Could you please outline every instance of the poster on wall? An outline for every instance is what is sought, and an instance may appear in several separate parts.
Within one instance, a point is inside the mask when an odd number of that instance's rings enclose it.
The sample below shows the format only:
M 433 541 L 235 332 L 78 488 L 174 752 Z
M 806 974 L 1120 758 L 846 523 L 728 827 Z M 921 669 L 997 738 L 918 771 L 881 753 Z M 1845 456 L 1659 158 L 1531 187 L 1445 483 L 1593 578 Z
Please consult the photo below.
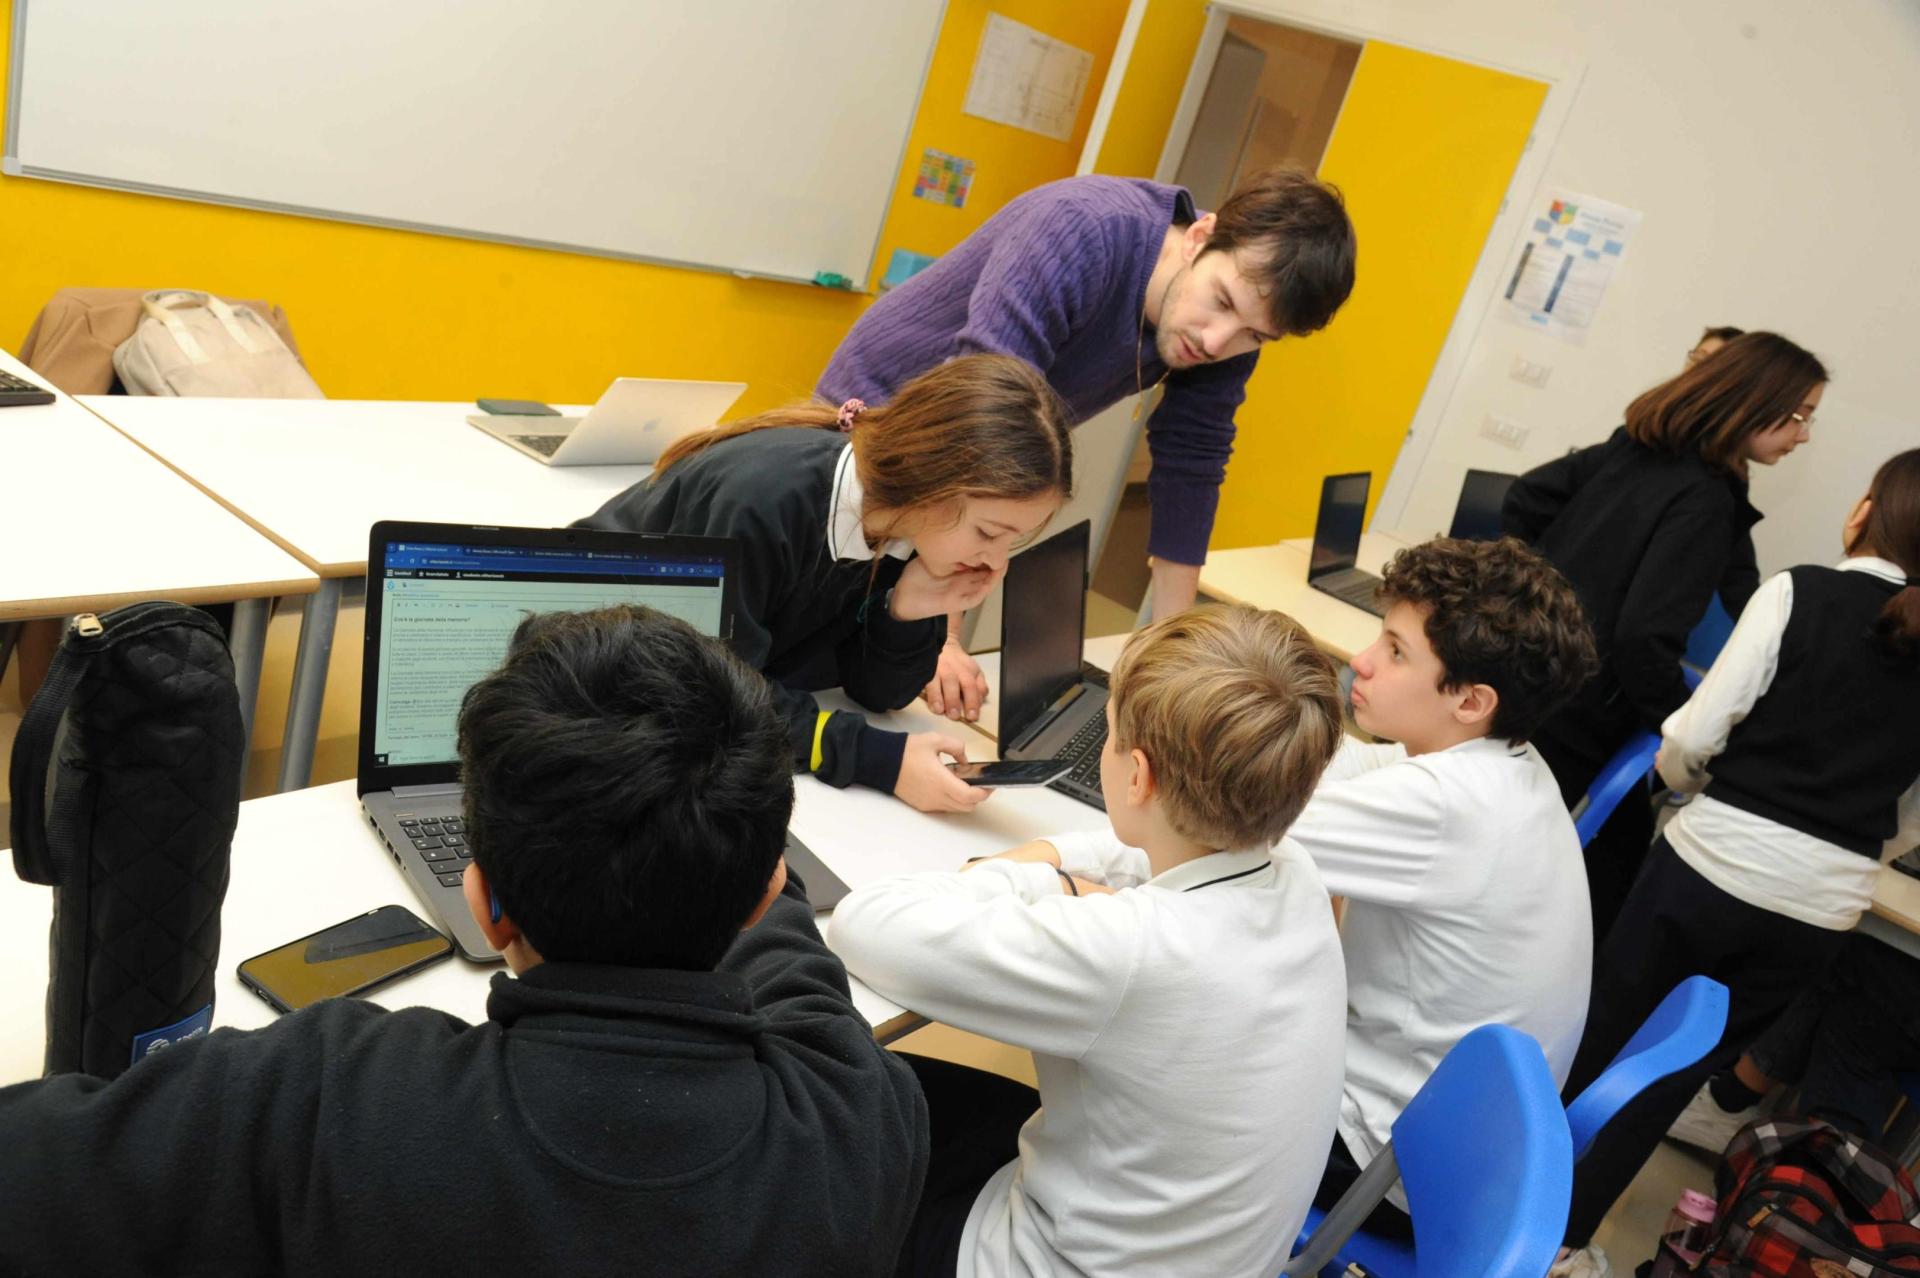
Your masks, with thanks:
M 991 11 L 976 57 L 963 109 L 965 113 L 1065 141 L 1071 137 L 1093 68 L 1094 54 Z
M 1513 321 L 1579 345 L 1592 327 L 1609 286 L 1641 221 L 1640 212 L 1599 199 L 1566 191 L 1549 192 L 1528 229 L 1522 251 L 1504 290 L 1505 312 Z

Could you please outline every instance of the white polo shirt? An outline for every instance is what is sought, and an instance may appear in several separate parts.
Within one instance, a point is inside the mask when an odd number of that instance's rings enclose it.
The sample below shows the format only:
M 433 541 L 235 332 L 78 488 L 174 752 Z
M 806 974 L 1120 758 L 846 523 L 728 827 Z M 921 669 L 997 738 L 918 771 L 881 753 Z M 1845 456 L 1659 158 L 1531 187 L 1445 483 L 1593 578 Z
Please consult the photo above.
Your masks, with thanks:
M 1122 889 L 1113 895 L 1067 897 L 1052 866 L 991 860 L 964 873 L 907 875 L 867 886 L 844 899 L 833 914 L 830 943 L 852 972 L 888 998 L 936 1020 L 1033 1050 L 1043 1108 L 1021 1130 L 1018 1155 L 986 1184 L 965 1227 L 957 1270 L 961 1278 L 1067 1274 L 1152 1274 L 1268 1278 L 1282 1265 L 1317 1187 L 1340 1103 L 1343 967 L 1327 894 L 1309 858 L 1289 840 L 1268 851 L 1226 851 L 1191 861 L 1150 880 L 1146 856 L 1102 832 L 1053 837 L 1065 870 Z
M 1401 746 L 1346 741 L 1290 834 L 1313 858 L 1329 891 L 1348 900 L 1342 931 L 1348 982 L 1346 1076 L 1339 1132 L 1357 1161 L 1370 1161 L 1388 1141 L 1392 1123 L 1448 1050 L 1471 1029 L 1496 1022 L 1523 1031 L 1540 1042 L 1556 1084 L 1565 1084 L 1584 1026 L 1590 988 L 1593 945 L 1588 891 L 1579 840 L 1550 770 L 1534 748 L 1483 738 L 1410 758 Z

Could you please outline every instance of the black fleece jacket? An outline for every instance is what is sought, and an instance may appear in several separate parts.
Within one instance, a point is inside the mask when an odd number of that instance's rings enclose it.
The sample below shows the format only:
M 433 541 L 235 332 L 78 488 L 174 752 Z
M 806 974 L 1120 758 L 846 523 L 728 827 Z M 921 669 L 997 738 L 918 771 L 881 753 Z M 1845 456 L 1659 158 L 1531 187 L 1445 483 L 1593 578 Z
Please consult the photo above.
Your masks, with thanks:
M 900 623 L 887 612 L 887 597 L 905 562 L 882 554 L 877 560 L 835 560 L 826 547 L 836 467 L 849 439 L 833 431 L 802 427 L 766 429 L 726 440 L 619 494 L 578 525 L 599 529 L 728 537 L 738 540 L 743 552 L 733 646 L 738 655 L 767 676 L 789 729 L 796 771 L 811 771 L 828 784 L 843 787 L 854 781 L 890 793 L 897 781 L 906 737 L 872 727 L 858 714 L 835 712 L 822 727 L 814 691 L 838 687 L 869 711 L 884 712 L 908 706 L 934 675 L 945 634 L 944 617 Z
M 823 945 L 799 883 L 707 973 L 550 963 L 493 982 L 486 1022 L 472 1026 L 429 1008 L 388 1012 L 361 999 L 331 999 L 256 1031 L 220 1030 L 144 1061 L 111 1082 L 70 1074 L 0 1089 L 0 1273 L 19 1275 L 353 1274 L 592 1275 L 890 1274 L 922 1184 L 928 1156 L 927 1112 L 911 1069 L 879 1045 L 852 1006 L 843 966 Z

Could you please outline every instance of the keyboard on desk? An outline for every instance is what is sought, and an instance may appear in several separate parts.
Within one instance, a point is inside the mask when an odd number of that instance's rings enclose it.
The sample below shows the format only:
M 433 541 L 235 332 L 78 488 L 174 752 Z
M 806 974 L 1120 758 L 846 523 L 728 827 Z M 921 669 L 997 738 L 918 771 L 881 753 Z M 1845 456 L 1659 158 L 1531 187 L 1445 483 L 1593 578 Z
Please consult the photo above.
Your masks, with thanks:
M 509 437 L 514 441 L 527 448 L 544 456 L 551 457 L 569 436 L 565 434 L 517 434 Z
M 9 372 L 0 371 L 0 407 L 52 404 L 55 400 L 55 395 L 47 389 Z
M 1051 783 L 1050 788 L 1104 810 L 1105 806 L 1100 787 L 1100 764 L 1107 734 L 1107 723 L 1104 714 L 1091 719 L 1079 729 L 1064 747 L 1056 753 L 1055 759 L 1076 759 L 1073 769 L 1067 775 Z
M 1386 611 L 1379 601 L 1377 593 L 1382 583 L 1379 578 L 1356 569 L 1348 569 L 1312 580 L 1308 583 L 1314 588 L 1374 615 L 1384 617 Z
M 460 887 L 462 880 L 461 876 L 473 854 L 465 839 L 466 828 L 463 820 L 456 816 L 419 815 L 399 817 L 398 823 L 410 840 L 417 854 L 436 875 L 444 887 Z

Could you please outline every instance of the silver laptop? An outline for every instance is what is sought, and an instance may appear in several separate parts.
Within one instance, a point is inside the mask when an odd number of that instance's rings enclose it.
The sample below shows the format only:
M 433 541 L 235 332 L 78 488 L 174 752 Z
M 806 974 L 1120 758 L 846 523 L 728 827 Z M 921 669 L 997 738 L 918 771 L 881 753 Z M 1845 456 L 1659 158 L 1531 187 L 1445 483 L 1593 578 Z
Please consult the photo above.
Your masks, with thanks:
M 1356 567 L 1372 473 L 1360 472 L 1325 477 L 1324 481 L 1308 569 L 1308 585 L 1376 616 L 1385 616 L 1385 610 L 1376 596 L 1382 579 Z
M 466 839 L 456 744 L 458 710 L 468 687 L 500 664 L 515 629 L 526 614 L 637 602 L 680 617 L 708 635 L 731 638 L 737 588 L 739 549 L 733 540 L 565 529 L 541 530 L 382 521 L 371 528 L 357 788 L 364 812 L 434 920 L 451 935 L 461 956 L 479 963 L 498 959 L 465 906 L 461 877 L 472 855 Z M 785 853 L 817 910 L 832 908 L 848 888 L 790 834 Z
M 746 389 L 745 383 L 618 378 L 583 417 L 484 415 L 468 416 L 469 423 L 541 463 L 554 466 L 652 464 L 670 444 L 685 435 L 713 426 Z
M 1012 558 L 1004 580 L 999 728 L 1000 756 L 1012 761 L 1049 760 L 1072 764 L 1069 773 L 1049 785 L 1056 790 L 1105 811 L 1099 780 L 1100 757 L 1106 740 L 1107 673 L 1082 659 L 1091 525 L 1084 520 Z

